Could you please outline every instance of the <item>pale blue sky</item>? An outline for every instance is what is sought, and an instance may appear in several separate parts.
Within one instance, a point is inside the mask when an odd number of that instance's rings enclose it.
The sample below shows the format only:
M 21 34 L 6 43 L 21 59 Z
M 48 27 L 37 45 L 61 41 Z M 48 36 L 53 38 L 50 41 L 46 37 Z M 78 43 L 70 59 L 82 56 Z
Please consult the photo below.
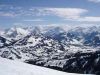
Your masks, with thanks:
M 100 0 L 0 0 L 0 28 L 6 28 L 16 25 L 28 25 L 32 26 L 37 25 L 46 25 L 57 24 L 61 25 L 62 24 L 72 25 L 76 24 L 74 25 L 81 24 L 79 25 L 84 24 L 99 24 L 100 22 Z

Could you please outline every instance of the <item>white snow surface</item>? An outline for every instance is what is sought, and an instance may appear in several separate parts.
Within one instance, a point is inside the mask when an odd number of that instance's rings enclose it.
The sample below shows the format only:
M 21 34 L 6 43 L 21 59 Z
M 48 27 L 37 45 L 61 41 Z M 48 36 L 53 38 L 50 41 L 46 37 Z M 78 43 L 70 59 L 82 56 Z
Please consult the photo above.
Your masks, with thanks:
M 24 63 L 23 62 L 15 61 L 3 58 L 0 58 L 0 75 L 83 75 L 81 74 L 67 73 L 59 71 L 46 68 L 37 66 Z

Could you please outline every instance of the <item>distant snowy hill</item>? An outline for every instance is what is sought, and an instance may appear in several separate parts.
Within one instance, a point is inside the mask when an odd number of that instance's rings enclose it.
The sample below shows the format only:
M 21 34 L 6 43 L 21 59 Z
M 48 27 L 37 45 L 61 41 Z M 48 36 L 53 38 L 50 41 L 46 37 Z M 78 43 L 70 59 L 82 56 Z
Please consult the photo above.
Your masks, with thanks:
M 26 64 L 21 62 L 8 60 L 9 59 L 0 58 L 0 75 L 56 75 L 54 74 L 61 75 L 83 75 L 81 74 L 75 74 L 62 72 L 50 69 L 42 67 L 40 67 L 33 65 Z
M 97 66 L 100 66 L 100 26 L 96 26 L 80 27 L 76 27 L 64 26 L 66 27 L 60 26 L 38 26 L 36 27 L 28 27 L 24 28 L 18 27 L 14 27 L 0 32 L 0 55 L 1 57 L 10 59 L 15 60 L 22 61 L 30 64 L 42 66 L 46 67 L 63 71 L 68 72 L 78 73 L 91 74 L 100 74 L 100 67 Z

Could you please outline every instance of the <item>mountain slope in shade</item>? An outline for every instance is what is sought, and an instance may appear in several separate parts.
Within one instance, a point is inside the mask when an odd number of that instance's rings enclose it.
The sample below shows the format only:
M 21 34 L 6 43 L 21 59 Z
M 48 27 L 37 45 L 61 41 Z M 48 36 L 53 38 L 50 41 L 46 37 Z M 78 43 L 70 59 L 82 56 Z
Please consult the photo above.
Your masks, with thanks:
M 54 74 L 59 75 L 80 75 L 82 74 L 78 74 L 66 73 L 54 70 L 42 67 L 40 67 L 32 65 L 26 64 L 21 62 L 8 60 L 9 59 L 0 58 L 0 75 L 56 75 Z

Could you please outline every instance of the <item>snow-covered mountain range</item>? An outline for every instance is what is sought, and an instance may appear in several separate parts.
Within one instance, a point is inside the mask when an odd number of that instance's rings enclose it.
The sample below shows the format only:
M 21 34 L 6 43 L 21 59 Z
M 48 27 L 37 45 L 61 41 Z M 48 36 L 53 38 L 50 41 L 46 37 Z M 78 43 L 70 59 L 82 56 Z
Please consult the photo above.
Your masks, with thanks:
M 64 27 L 60 26 L 40 26 L 38 27 L 29 27 L 23 28 L 19 27 L 15 27 L 1 31 L 0 32 L 0 55 L 1 57 L 24 62 L 36 65 L 42 66 L 59 70 L 67 72 L 79 73 L 94 74 L 100 74 L 100 26 L 95 26 L 81 27 L 77 26 L 73 27 L 67 26 Z

